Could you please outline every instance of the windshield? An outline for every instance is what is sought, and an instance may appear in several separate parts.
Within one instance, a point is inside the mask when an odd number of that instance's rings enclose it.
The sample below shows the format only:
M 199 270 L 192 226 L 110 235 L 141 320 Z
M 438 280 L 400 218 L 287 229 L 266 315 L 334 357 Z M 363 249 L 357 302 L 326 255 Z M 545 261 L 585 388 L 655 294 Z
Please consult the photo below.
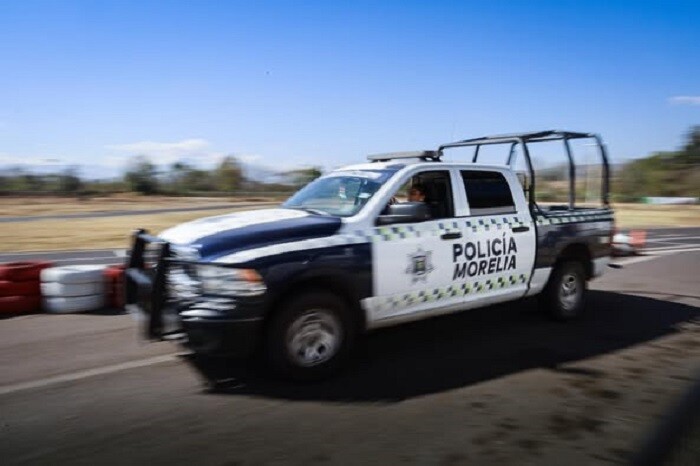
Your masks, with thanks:
M 392 170 L 356 170 L 352 171 L 338 171 L 319 178 L 304 187 L 284 203 L 282 207 L 301 209 L 337 216 L 348 217 L 356 214 L 369 200 L 382 185 L 396 172 Z

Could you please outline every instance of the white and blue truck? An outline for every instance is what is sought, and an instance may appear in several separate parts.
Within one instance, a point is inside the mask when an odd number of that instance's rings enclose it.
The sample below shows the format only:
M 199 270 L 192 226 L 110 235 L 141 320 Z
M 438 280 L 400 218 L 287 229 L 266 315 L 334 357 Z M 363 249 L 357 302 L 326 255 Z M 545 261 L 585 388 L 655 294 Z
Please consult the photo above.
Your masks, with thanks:
M 476 138 L 441 145 L 437 150 L 369 156 L 369 162 L 337 169 L 314 180 L 277 208 L 234 213 L 201 219 L 170 228 L 156 236 L 137 229 L 126 272 L 126 301 L 130 310 L 145 316 L 147 336 L 152 339 L 181 339 L 195 352 L 245 357 L 263 353 L 276 371 L 295 379 L 323 378 L 340 367 L 350 354 L 357 336 L 373 329 L 538 295 L 543 308 L 555 319 L 570 320 L 584 310 L 587 281 L 602 274 L 610 258 L 615 219 L 608 200 L 609 174 L 607 150 L 597 134 L 560 131 L 544 131 Z M 569 161 L 569 202 L 557 205 L 539 204 L 529 148 L 535 143 L 560 141 Z M 596 147 L 602 162 L 599 207 L 576 206 L 576 168 L 569 145 L 572 140 L 588 140 Z M 501 165 L 480 164 L 479 149 L 503 144 L 508 155 Z M 473 158 L 465 162 L 445 162 L 444 154 L 454 148 L 473 148 Z M 396 202 L 406 186 L 420 186 L 424 196 L 418 202 Z M 517 156 L 527 169 L 523 177 L 514 170 Z

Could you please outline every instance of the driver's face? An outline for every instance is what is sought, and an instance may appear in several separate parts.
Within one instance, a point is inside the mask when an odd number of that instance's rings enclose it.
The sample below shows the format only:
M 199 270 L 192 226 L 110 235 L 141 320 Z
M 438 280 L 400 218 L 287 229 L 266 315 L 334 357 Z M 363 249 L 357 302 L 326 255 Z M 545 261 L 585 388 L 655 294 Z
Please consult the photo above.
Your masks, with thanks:
M 408 201 L 411 202 L 424 202 L 425 200 L 425 195 L 420 190 L 415 188 L 411 188 L 409 191 L 408 196 Z

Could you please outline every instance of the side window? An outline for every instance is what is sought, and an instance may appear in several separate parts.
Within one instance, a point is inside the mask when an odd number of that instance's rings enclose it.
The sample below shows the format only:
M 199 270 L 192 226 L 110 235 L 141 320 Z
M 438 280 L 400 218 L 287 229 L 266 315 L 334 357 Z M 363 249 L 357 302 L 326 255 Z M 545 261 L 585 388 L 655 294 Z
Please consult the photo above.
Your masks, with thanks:
M 399 202 L 408 202 L 412 201 L 425 202 L 429 208 L 431 219 L 453 218 L 454 214 L 454 207 L 449 170 L 436 170 L 417 173 L 394 194 L 394 201 Z
M 512 213 L 516 211 L 511 191 L 508 182 L 502 174 L 497 172 L 477 171 L 462 171 L 461 173 L 464 183 L 471 214 L 475 216 L 482 215 L 490 215 Z

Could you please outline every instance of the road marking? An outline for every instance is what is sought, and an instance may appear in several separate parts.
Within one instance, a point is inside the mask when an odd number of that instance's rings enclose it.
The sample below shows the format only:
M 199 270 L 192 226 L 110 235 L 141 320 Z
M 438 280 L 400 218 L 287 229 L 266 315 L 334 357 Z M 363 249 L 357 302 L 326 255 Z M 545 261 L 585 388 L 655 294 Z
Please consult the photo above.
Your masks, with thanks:
M 660 255 L 667 255 L 676 253 L 687 252 L 691 252 L 700 251 L 700 247 L 696 246 L 696 247 L 683 248 L 679 249 L 673 249 L 655 250 L 647 251 L 653 255 L 659 254 Z
M 9 252 L 1 253 L 0 257 L 7 256 L 33 256 L 31 255 L 40 256 L 62 255 L 71 254 L 96 253 L 104 253 L 108 254 L 113 252 L 117 249 L 79 249 L 75 250 L 65 250 L 39 251 Z
M 124 261 L 113 256 L 107 257 L 83 258 L 54 259 L 48 259 L 48 261 L 56 265 L 80 265 L 84 264 L 91 265 L 106 265 L 104 266 L 120 264 L 124 262 Z M 0 263 L 4 260 L 0 255 Z
M 644 262 L 657 259 L 663 256 L 659 255 L 653 255 L 651 256 L 641 256 L 629 258 L 625 259 L 617 260 L 613 263 L 623 266 L 631 265 L 637 263 Z
M 646 241 L 647 243 L 652 242 L 671 242 L 679 240 L 700 240 L 700 236 L 671 236 L 673 237 L 655 238 L 647 239 Z
M 695 247 L 693 248 L 679 249 L 665 250 L 647 250 L 643 251 L 644 255 L 627 258 L 623 259 L 615 260 L 615 264 L 623 265 L 624 266 L 656 259 L 666 256 L 678 253 L 685 252 L 693 252 L 700 251 L 700 247 Z
M 118 364 L 50 377 L 43 379 L 4 386 L 0 386 L 0 396 L 31 389 L 42 388 L 56 384 L 80 380 L 100 375 L 104 375 L 131 369 L 140 368 L 177 360 L 178 354 L 168 354 L 140 360 L 136 360 Z
M 697 249 L 700 245 L 684 245 L 682 246 L 673 246 L 653 248 L 646 248 L 641 251 L 646 252 L 670 252 L 679 251 L 677 252 L 693 250 Z

